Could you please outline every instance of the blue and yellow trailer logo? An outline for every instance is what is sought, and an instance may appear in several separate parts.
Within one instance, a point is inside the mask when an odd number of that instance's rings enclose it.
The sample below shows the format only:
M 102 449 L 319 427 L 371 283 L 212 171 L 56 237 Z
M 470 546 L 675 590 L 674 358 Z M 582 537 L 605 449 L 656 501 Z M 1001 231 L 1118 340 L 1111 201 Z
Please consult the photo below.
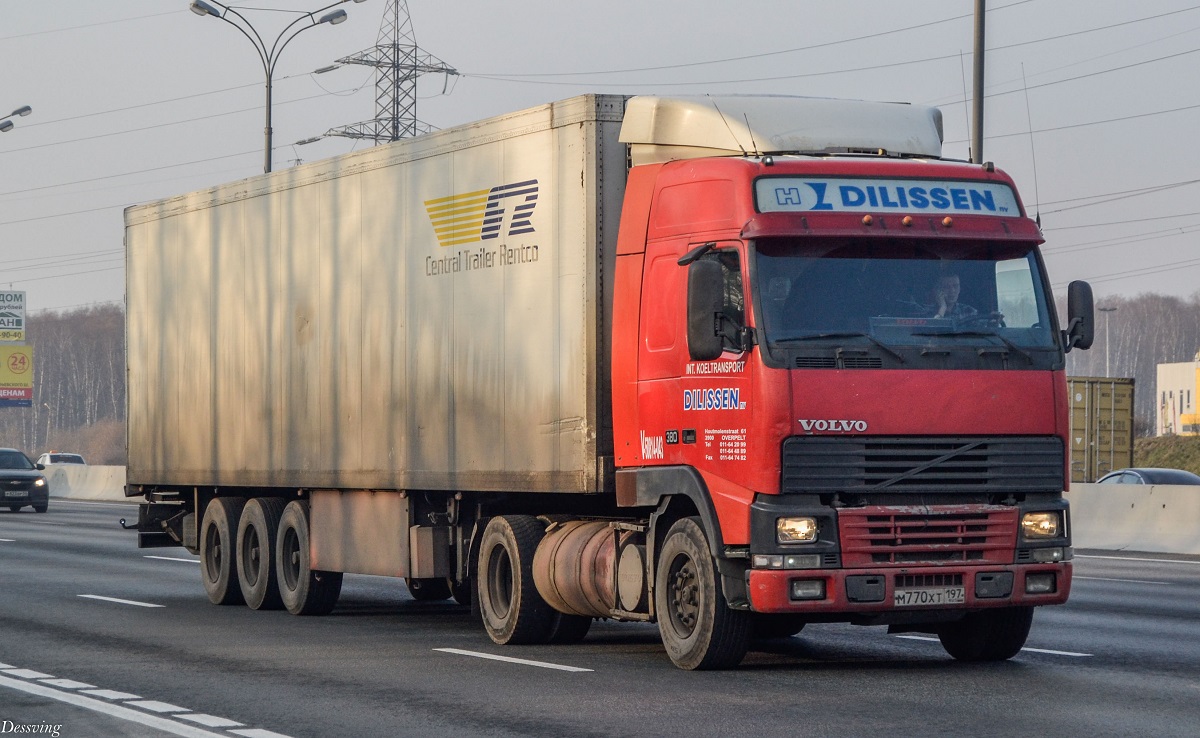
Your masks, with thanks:
M 425 206 L 441 248 L 497 238 L 502 230 L 507 204 L 515 202 L 507 235 L 512 236 L 535 232 L 530 220 L 538 195 L 538 179 L 524 181 L 425 201 Z

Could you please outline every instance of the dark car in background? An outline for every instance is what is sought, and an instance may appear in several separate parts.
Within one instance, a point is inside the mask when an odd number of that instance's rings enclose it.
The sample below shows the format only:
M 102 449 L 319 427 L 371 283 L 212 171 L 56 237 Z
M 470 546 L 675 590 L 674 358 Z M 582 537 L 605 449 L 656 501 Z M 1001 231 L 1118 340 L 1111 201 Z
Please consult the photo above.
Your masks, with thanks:
M 25 506 L 32 506 L 36 512 L 43 513 L 48 510 L 49 488 L 46 478 L 41 472 L 42 466 L 36 465 L 20 450 L 8 448 L 0 448 L 0 506 L 7 506 L 13 513 Z
M 1200 486 L 1200 475 L 1184 470 L 1165 468 L 1127 468 L 1110 472 L 1096 481 L 1100 484 L 1131 484 L 1154 485 L 1189 485 Z

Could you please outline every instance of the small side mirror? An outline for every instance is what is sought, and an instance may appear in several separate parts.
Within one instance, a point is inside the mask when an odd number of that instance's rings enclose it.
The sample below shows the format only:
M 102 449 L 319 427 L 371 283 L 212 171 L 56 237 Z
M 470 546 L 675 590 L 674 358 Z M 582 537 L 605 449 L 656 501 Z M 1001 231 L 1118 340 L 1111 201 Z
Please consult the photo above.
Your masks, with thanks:
M 1068 317 L 1069 323 L 1067 329 L 1063 331 L 1063 344 L 1064 350 L 1069 352 L 1074 346 L 1085 350 L 1090 348 L 1093 342 L 1095 325 L 1093 296 L 1090 285 L 1083 281 L 1074 281 L 1069 284 L 1068 291 Z
M 46 467 L 45 464 L 39 463 L 35 464 L 35 465 L 38 470 L 45 470 Z
M 712 260 L 703 259 L 692 262 L 688 267 L 687 326 L 687 338 L 690 357 L 696 361 L 706 361 L 718 358 L 722 355 L 723 340 L 719 330 L 719 316 L 724 307 L 724 279 L 720 264 Z

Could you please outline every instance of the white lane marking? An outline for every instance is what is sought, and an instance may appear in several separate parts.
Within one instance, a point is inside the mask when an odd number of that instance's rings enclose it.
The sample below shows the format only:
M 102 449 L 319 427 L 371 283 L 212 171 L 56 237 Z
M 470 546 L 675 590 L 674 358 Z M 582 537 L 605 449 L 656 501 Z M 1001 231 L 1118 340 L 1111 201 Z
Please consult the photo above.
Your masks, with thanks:
M 238 727 L 244 724 L 228 719 L 201 713 L 189 713 L 173 716 L 179 719 L 192 721 L 207 726 L 205 727 L 225 728 Z
M 1029 647 L 1024 647 L 1020 650 L 1037 653 L 1075 657 L 1090 657 L 1094 654 L 1044 649 Z M 923 641 L 940 642 L 938 638 L 926 636 L 908 635 L 898 635 L 897 638 Z
M 170 561 L 200 564 L 200 559 L 189 559 L 181 558 L 150 555 L 147 555 L 143 558 Z
M 1127 579 L 1081 576 L 1076 575 L 1072 577 L 1075 580 L 1089 580 L 1115 582 L 1160 585 L 1168 585 L 1173 584 L 1169 582 L 1146 580 Z
M 122 700 L 141 699 L 139 695 L 113 690 L 103 689 L 83 690 L 83 694 L 110 700 Z
M 148 700 L 134 701 L 124 703 L 129 706 L 136 707 L 159 713 L 167 713 L 190 712 L 188 709 L 160 701 Z
M 0 687 L 6 687 L 31 694 L 52 699 L 113 717 L 148 726 L 184 738 L 216 738 L 225 734 L 215 733 L 158 716 L 141 712 L 119 705 L 112 704 L 70 692 L 65 692 L 37 683 L 17 680 L 0 675 Z
M 583 668 L 545 662 L 491 654 L 451 648 L 435 648 L 434 651 L 512 663 L 571 672 L 592 672 L 592 669 Z
M 0 539 L 0 542 L 16 542 L 16 539 Z
M 290 737 L 264 729 L 246 729 L 244 730 L 232 730 L 231 733 L 249 738 L 288 738 Z
M 43 673 L 27 669 L 14 668 L 4 669 L 4 673 L 10 676 L 27 679 L 46 679 L 53 678 L 53 675 Z
M 95 685 L 88 684 L 68 679 L 40 679 L 39 681 L 50 686 L 66 689 L 78 690 L 89 689 L 96 689 Z
M 1179 564 L 1190 565 L 1200 565 L 1200 561 L 1180 560 L 1170 560 L 1135 557 L 1103 556 L 1074 554 L 1076 558 L 1080 558 L 1100 560 L 1110 560 L 1157 563 Z
M 78 595 L 78 597 L 98 600 L 149 608 L 162 608 L 166 605 L 155 604 L 129 600 L 89 594 Z

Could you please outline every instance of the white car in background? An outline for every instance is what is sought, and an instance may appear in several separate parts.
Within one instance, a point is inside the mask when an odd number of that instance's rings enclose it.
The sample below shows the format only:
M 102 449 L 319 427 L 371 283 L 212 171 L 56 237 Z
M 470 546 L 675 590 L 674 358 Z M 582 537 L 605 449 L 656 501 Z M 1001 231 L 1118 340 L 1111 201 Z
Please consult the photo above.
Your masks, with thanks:
M 45 453 L 39 456 L 36 463 L 45 466 L 56 464 L 72 464 L 87 465 L 84 457 L 78 454 L 53 451 Z

